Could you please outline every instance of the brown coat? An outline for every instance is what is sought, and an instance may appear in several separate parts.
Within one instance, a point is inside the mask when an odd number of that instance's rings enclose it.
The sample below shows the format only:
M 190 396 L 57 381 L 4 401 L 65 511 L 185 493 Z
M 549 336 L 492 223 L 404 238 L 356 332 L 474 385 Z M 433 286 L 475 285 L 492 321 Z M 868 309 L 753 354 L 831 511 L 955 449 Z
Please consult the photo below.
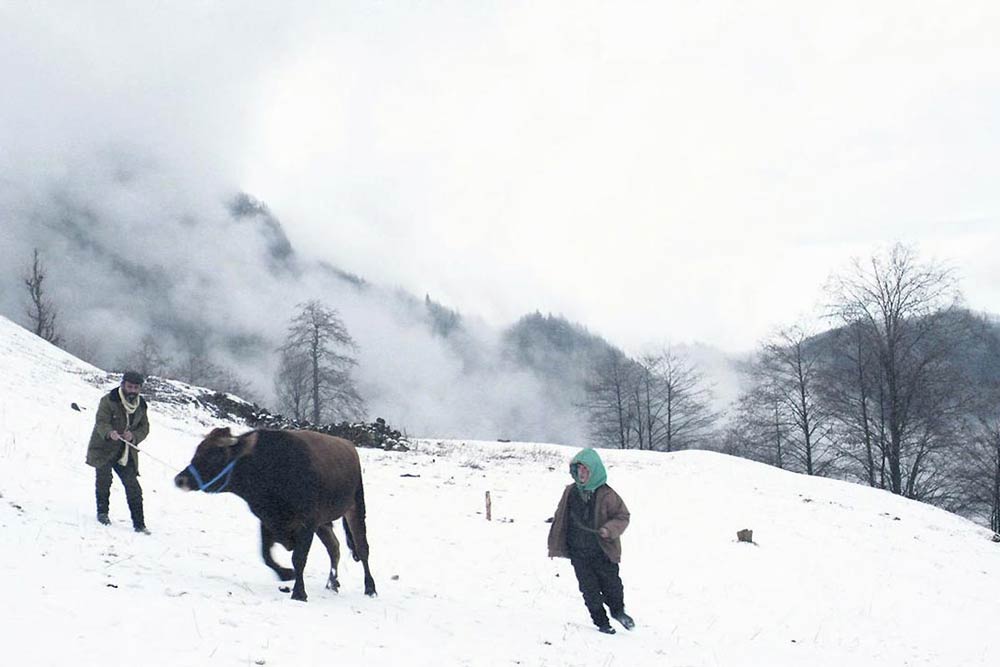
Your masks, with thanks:
M 146 437 L 149 431 L 149 424 L 147 416 L 147 405 L 145 399 L 140 396 L 140 405 L 132 415 L 128 416 L 118 394 L 117 386 L 101 398 L 95 419 L 95 423 L 89 443 L 85 463 L 94 467 L 100 467 L 110 463 L 121 454 L 122 442 L 110 440 L 109 434 L 112 430 L 122 433 L 129 429 L 133 435 L 133 444 L 138 446 Z M 132 450 L 129 456 L 135 456 L 136 467 L 138 465 L 138 452 Z
M 609 532 L 609 539 L 597 538 L 602 549 L 612 562 L 619 563 L 621 559 L 621 543 L 620 536 L 629 524 L 630 514 L 623 500 L 611 487 L 606 484 L 595 490 L 595 520 L 593 528 L 596 531 L 603 527 Z M 550 557 L 569 557 L 568 538 L 568 504 L 569 494 L 575 491 L 575 484 L 571 483 L 566 487 L 557 507 L 548 537 L 548 549 Z

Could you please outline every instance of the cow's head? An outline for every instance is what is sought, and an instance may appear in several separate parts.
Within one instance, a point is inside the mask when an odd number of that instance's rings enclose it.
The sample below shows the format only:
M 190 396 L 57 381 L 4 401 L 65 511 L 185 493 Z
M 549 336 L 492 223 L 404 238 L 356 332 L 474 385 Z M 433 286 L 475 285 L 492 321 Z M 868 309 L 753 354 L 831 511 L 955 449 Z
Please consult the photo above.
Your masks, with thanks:
M 227 486 L 234 467 L 239 459 L 251 454 L 257 443 L 258 434 L 255 430 L 239 437 L 233 436 L 229 428 L 215 428 L 198 446 L 189 466 L 175 476 L 175 485 L 184 491 L 199 490 L 210 492 L 219 492 Z

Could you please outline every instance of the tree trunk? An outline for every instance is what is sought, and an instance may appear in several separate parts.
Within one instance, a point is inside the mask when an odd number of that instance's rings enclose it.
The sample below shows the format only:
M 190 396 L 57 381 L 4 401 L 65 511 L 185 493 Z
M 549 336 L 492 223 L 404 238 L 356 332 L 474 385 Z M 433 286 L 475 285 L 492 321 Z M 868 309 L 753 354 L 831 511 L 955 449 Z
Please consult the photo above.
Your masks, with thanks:
M 991 529 L 1000 534 L 1000 433 L 994 434 L 994 467 L 991 524 Z
M 317 425 L 321 423 L 320 418 L 321 410 L 320 387 L 320 354 L 318 337 L 314 337 L 311 353 L 312 369 L 312 392 L 313 414 L 313 423 Z

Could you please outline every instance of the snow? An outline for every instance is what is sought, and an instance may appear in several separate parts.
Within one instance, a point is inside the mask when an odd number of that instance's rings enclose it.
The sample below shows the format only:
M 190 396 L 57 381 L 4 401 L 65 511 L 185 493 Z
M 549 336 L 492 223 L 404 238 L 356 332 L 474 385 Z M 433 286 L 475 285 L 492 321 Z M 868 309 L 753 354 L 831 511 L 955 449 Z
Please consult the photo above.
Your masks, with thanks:
M 509 665 L 993 665 L 1000 650 L 995 625 L 1000 615 L 1000 547 L 985 529 L 941 510 L 861 486 L 798 475 L 723 455 L 693 451 L 672 454 L 602 451 L 611 482 L 631 508 L 633 522 L 624 535 L 622 572 L 628 612 L 637 620 L 635 631 L 602 636 L 590 624 L 568 561 L 546 558 L 547 522 L 569 477 L 565 467 L 577 448 L 546 444 L 417 440 L 409 453 L 362 450 L 372 568 L 380 596 L 364 597 L 361 565 L 342 558 L 339 595 L 324 589 L 328 559 L 317 539 L 310 554 L 306 583 L 309 603 L 293 602 L 260 558 L 257 523 L 239 497 L 177 492 L 171 479 L 187 462 L 201 437 L 218 422 L 192 407 L 151 403 L 151 431 L 141 468 L 150 536 L 133 534 L 120 481 L 112 486 L 111 527 L 97 525 L 94 514 L 93 472 L 83 461 L 97 402 L 115 380 L 0 318 L 0 585 L 0 664 L 11 665 Z M 737 543 L 736 530 L 753 528 L 755 544 Z M 484 519 L 484 492 L 491 491 L 493 522 Z M 290 565 L 290 557 L 277 546 L 276 559 Z

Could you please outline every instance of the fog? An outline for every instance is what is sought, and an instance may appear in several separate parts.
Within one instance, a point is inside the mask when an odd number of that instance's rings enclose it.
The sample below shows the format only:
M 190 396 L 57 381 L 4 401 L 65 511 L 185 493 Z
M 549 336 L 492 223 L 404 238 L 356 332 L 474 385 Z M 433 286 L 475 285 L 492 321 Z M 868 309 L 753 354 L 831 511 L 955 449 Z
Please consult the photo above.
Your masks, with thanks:
M 30 262 L 32 249 L 39 248 L 46 273 L 45 289 L 55 308 L 67 348 L 105 367 L 112 367 L 138 346 L 141 337 L 151 332 L 168 356 L 178 359 L 186 336 L 204 337 L 212 361 L 251 383 L 253 397 L 273 407 L 272 381 L 278 348 L 297 304 L 315 298 L 337 309 L 358 345 L 357 382 L 368 401 L 370 417 L 381 416 L 394 426 L 413 433 L 470 437 L 525 437 L 536 432 L 567 441 L 579 436 L 580 426 L 564 401 L 545 393 L 540 381 L 525 371 L 505 367 L 499 356 L 498 332 L 469 318 L 465 337 L 445 339 L 432 333 L 422 302 L 399 291 L 372 285 L 359 287 L 306 260 L 277 261 L 270 250 L 272 240 L 254 218 L 234 219 L 223 204 L 233 193 L 220 189 L 212 196 L 173 199 L 177 189 L 164 187 L 164 168 L 151 161 L 139 166 L 106 152 L 75 174 L 48 183 L 44 189 L 4 201 L 3 312 L 23 323 L 27 292 L 18 284 Z M 465 363 L 470 354 L 477 358 L 477 364 Z
M 0 116 L 0 305 L 3 313 L 24 324 L 27 294 L 20 282 L 37 247 L 46 272 L 45 291 L 54 304 L 67 348 L 111 368 L 150 332 L 176 361 L 180 333 L 204 337 L 214 360 L 250 383 L 255 397 L 273 403 L 274 350 L 280 343 L 296 304 L 314 298 L 336 308 L 359 345 L 357 379 L 371 412 L 412 433 L 486 438 L 547 433 L 551 439 L 571 441 L 580 435 L 576 417 L 551 410 L 564 405 L 543 396 L 539 381 L 522 371 L 504 369 L 496 354 L 498 333 L 469 319 L 469 346 L 486 359 L 469 369 L 450 342 L 431 334 L 424 314 L 391 286 L 368 285 L 364 290 L 337 278 L 297 251 L 287 263 L 276 262 L 270 248 L 274 241 L 257 219 L 234 219 L 226 207 L 239 190 L 236 174 L 247 109 L 254 103 L 256 77 L 283 46 L 296 16 L 278 8 L 244 14 L 237 3 L 213 3 L 212 9 L 187 9 L 182 17 L 162 6 L 131 15 L 128 5 L 51 5 L 0 9 L 0 74 L 6 89 Z M 223 344 L 234 339 L 250 341 L 242 351 Z M 393 262 L 393 248 L 379 257 L 371 260 Z
M 275 351 L 296 304 L 315 297 L 338 309 L 359 346 L 358 378 L 373 414 L 421 435 L 575 440 L 583 430 L 571 401 L 499 355 L 499 331 L 528 311 L 561 313 L 631 351 L 663 341 L 704 343 L 742 352 L 779 324 L 812 316 L 828 273 L 884 245 L 901 240 L 957 265 L 971 308 L 1000 311 L 1000 274 L 991 252 L 1000 240 L 1000 201 L 995 181 L 999 17 L 993 3 L 927 3 L 916 16 L 907 3 L 840 5 L 804 14 L 797 3 L 779 2 L 758 13 L 738 3 L 475 3 L 189 3 L 63 2 L 0 4 L 0 309 L 25 323 L 22 276 L 36 247 L 48 271 L 46 286 L 71 351 L 112 366 L 149 331 L 175 356 L 178 339 L 203 339 L 217 362 L 248 381 L 260 400 L 270 400 Z M 294 253 L 276 257 L 274 231 L 261 216 L 236 219 L 226 207 L 240 191 L 261 199 L 280 221 Z M 420 306 L 424 294 L 462 313 L 466 332 L 456 339 L 433 335 Z M 321 268 L 325 262 L 365 279 L 364 289 Z

